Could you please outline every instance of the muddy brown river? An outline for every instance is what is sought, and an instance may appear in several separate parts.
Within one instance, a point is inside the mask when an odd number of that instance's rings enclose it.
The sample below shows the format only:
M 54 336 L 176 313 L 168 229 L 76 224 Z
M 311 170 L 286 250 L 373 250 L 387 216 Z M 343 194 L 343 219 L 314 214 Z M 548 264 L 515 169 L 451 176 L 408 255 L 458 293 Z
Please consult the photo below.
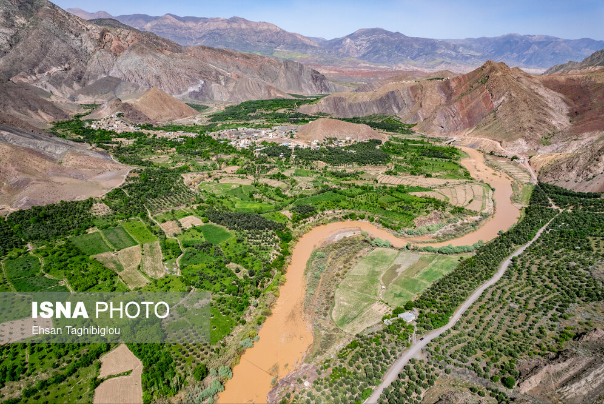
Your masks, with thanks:
M 300 237 L 293 251 L 291 263 L 287 269 L 286 282 L 280 287 L 280 295 L 273 309 L 273 313 L 265 322 L 259 333 L 259 341 L 242 355 L 240 363 L 233 368 L 233 378 L 226 383 L 224 392 L 219 395 L 218 402 L 222 404 L 247 403 L 265 403 L 271 387 L 271 381 L 276 373 L 280 379 L 294 370 L 302 361 L 313 340 L 311 323 L 306 321 L 303 311 L 303 302 L 305 294 L 304 269 L 313 250 L 321 245 L 332 235 L 349 230 L 357 229 L 391 242 L 393 246 L 399 247 L 420 239 L 400 238 L 367 222 L 346 221 L 319 226 Z M 505 231 L 518 220 L 521 211 L 509 200 L 512 194 L 511 179 L 503 173 L 495 171 L 485 165 L 482 153 L 465 147 L 459 147 L 471 157 L 463 159 L 462 163 L 475 179 L 482 180 L 495 188 L 494 199 L 496 203 L 495 214 L 476 231 L 456 239 L 439 243 L 427 243 L 426 245 L 439 246 L 451 244 L 455 246 L 475 244 L 478 240 L 489 241 L 496 237 L 500 230 Z

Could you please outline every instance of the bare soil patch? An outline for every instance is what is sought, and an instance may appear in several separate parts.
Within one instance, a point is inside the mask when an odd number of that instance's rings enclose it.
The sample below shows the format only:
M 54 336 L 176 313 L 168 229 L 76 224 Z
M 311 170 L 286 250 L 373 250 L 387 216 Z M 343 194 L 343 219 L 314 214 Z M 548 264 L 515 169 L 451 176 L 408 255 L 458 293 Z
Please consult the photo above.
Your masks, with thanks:
M 113 378 L 105 381 L 98 386 L 95 391 L 94 404 L 134 404 L 143 403 L 141 378 L 143 366 L 141 361 L 130 351 L 126 345 L 123 344 L 118 347 L 101 358 L 101 364 L 100 377 L 102 378 L 132 370 L 131 375 Z
M 143 271 L 148 275 L 154 278 L 160 278 L 165 275 L 166 272 L 162 262 L 162 257 L 161 248 L 158 241 L 154 241 L 156 242 L 143 244 L 142 267 Z
M 141 260 L 141 249 L 139 245 L 131 247 L 118 251 L 118 257 L 125 270 L 132 269 L 136 269 L 139 264 L 140 264 Z
M 160 226 L 163 229 L 167 236 L 173 236 L 181 233 L 181 230 L 176 221 L 166 221 L 168 222 L 161 223 Z
M 199 218 L 195 216 L 188 216 L 179 220 L 183 228 L 188 229 L 194 226 L 199 226 L 203 225 L 203 223 L 200 218 Z

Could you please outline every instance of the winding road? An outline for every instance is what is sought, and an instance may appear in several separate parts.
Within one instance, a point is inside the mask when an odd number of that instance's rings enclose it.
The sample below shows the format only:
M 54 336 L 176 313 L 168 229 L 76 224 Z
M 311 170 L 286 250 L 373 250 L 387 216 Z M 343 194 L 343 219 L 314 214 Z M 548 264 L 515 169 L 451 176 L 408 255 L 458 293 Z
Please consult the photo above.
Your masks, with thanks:
M 499 266 L 497 271 L 494 276 L 473 292 L 471 296 L 460 306 L 445 326 L 434 330 L 424 336 L 422 340 L 417 341 L 411 345 L 411 347 L 405 351 L 401 357 L 397 359 L 387 372 L 386 372 L 382 381 L 374 390 L 371 396 L 364 403 L 369 404 L 377 403 L 384 389 L 390 385 L 397 378 L 399 373 L 411 358 L 417 355 L 429 342 L 454 326 L 466 311 L 482 294 L 485 290 L 499 281 L 509 266 L 513 258 L 520 255 L 532 244 L 536 241 L 551 222 L 557 215 L 540 228 L 534 238 L 519 248 L 504 261 Z

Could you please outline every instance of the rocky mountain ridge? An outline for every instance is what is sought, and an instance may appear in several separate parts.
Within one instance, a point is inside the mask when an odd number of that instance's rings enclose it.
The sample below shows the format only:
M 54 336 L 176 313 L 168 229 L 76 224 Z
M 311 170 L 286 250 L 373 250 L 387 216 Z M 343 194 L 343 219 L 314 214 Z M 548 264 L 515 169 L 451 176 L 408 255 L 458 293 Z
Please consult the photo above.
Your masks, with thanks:
M 114 16 L 116 20 L 141 30 L 152 32 L 186 46 L 203 45 L 287 59 L 294 59 L 305 63 L 329 65 L 348 65 L 365 66 L 369 63 L 395 67 L 433 70 L 447 69 L 459 72 L 467 72 L 491 60 L 541 72 L 554 65 L 586 57 L 593 52 L 604 48 L 604 42 L 587 38 L 572 40 L 543 35 L 529 35 L 509 34 L 496 37 L 488 37 L 445 40 L 413 37 L 379 28 L 361 29 L 344 37 L 327 40 L 323 38 L 307 37 L 284 30 L 272 23 L 250 21 L 239 17 L 225 18 L 180 17 L 172 14 L 153 16 L 142 14 Z M 99 13 L 92 14 L 79 9 L 67 10 L 83 18 L 89 18 Z
M 329 93 L 338 88 L 317 71 L 293 61 L 280 61 L 270 58 L 201 46 L 185 47 L 149 32 L 142 32 L 113 20 L 98 20 L 94 23 L 75 16 L 45 0 L 0 0 L 0 9 L 6 10 L 0 16 L 4 29 L 0 41 L 0 92 L 16 91 L 15 85 L 21 94 L 18 101 L 11 97 L 2 101 L 8 114 L 41 127 L 48 121 L 64 119 L 80 109 L 73 101 L 83 98 L 94 101 L 96 96 L 105 101 L 114 92 L 127 93 L 131 91 L 138 94 L 154 87 L 180 99 L 208 102 L 239 102 L 252 99 L 290 97 L 289 93 L 308 94 Z M 42 111 L 36 104 L 44 104 Z
M 570 61 L 566 63 L 556 65 L 547 70 L 544 74 L 563 73 L 567 73 L 586 69 L 590 69 L 604 68 L 604 49 L 596 52 L 584 59 L 580 62 Z
M 334 93 L 313 104 L 301 106 L 300 111 L 304 113 L 323 113 L 342 118 L 373 115 L 396 115 L 406 122 L 418 124 L 416 129 L 432 136 L 454 137 L 461 140 L 469 138 L 473 144 L 480 139 L 487 139 L 498 146 L 495 151 L 499 153 L 503 150 L 511 156 L 531 157 L 531 162 L 542 180 L 577 190 L 599 192 L 604 190 L 604 149 L 602 143 L 604 129 L 604 69 L 573 74 L 531 75 L 517 68 L 511 68 L 504 64 L 489 62 L 467 74 L 440 78 L 408 80 L 404 77 L 385 79 L 376 90 L 369 86 L 363 91 Z

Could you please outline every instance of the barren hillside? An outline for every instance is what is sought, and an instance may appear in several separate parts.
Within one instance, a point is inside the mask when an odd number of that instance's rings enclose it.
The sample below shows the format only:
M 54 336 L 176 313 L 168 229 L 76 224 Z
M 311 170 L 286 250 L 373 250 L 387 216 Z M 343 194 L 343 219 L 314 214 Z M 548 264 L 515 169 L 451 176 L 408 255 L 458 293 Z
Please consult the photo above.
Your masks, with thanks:
M 29 133 L 0 124 L 0 211 L 9 211 L 13 209 L 21 209 L 36 205 L 43 205 L 60 201 L 79 200 L 102 195 L 120 184 L 128 173 L 129 167 L 116 162 L 107 153 L 90 150 L 81 144 L 75 143 L 49 135 Z
M 288 93 L 314 94 L 331 92 L 337 88 L 318 72 L 292 61 L 281 62 L 271 58 L 204 47 L 187 48 L 148 32 L 140 32 L 114 20 L 96 20 L 96 24 L 77 17 L 44 0 L 1 0 L 3 33 L 0 37 L 0 85 L 4 86 L 11 82 L 21 86 L 29 85 L 45 90 L 45 94 L 29 94 L 25 97 L 7 97 L 2 106 L 12 114 L 42 127 L 49 120 L 64 119 L 64 114 L 47 106 L 42 109 L 50 111 L 42 115 L 33 107 L 20 101 L 26 99 L 29 104 L 42 104 L 45 97 L 52 93 L 52 103 L 61 103 L 68 109 L 78 108 L 69 100 L 108 100 L 113 95 L 122 98 L 129 93 L 139 94 L 154 86 L 177 98 L 205 101 L 238 102 L 252 99 L 289 97 Z
M 298 138 L 302 140 L 311 142 L 314 140 L 321 142 L 328 138 L 359 140 L 378 139 L 383 140 L 387 137 L 382 135 L 366 125 L 350 123 L 335 119 L 322 118 L 309 123 L 301 127 L 297 133 Z

